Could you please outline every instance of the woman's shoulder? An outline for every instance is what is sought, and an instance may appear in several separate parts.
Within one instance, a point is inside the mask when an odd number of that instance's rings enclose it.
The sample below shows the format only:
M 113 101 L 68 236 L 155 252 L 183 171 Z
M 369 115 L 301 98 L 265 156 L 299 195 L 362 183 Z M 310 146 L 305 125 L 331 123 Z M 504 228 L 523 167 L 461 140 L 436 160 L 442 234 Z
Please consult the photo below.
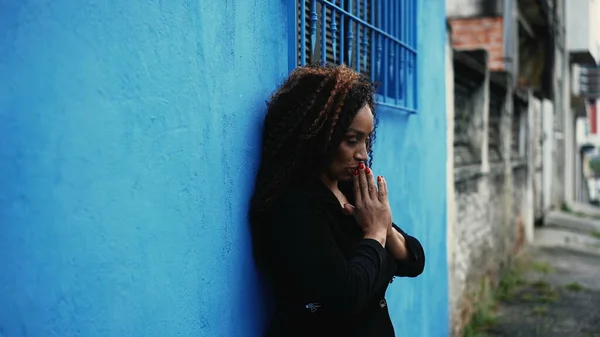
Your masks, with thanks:
M 299 182 L 295 182 L 288 185 L 281 193 L 275 205 L 275 208 L 284 211 L 290 212 L 290 215 L 298 211 L 313 211 L 322 207 L 325 200 L 323 189 L 324 187 L 313 181 L 303 181 Z
M 295 203 L 297 202 L 310 203 L 311 201 L 315 201 L 319 199 L 319 192 L 318 185 L 313 182 L 309 181 L 300 181 L 291 183 L 281 192 L 279 199 L 280 203 L 285 204 Z

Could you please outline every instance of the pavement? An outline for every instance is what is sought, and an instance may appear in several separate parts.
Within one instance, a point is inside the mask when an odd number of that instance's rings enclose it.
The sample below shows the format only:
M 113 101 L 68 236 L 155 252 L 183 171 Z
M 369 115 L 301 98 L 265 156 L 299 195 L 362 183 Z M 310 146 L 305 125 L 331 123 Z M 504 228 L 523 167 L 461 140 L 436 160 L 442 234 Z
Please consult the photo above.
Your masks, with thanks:
M 545 218 L 545 225 L 536 229 L 534 242 L 520 255 L 515 272 L 504 278 L 499 289 L 499 301 L 494 308 L 495 314 L 494 322 L 484 335 L 488 336 L 525 337 L 600 337 L 600 208 L 589 208 L 593 206 L 580 205 L 582 207 L 572 207 L 569 212 L 552 211 Z

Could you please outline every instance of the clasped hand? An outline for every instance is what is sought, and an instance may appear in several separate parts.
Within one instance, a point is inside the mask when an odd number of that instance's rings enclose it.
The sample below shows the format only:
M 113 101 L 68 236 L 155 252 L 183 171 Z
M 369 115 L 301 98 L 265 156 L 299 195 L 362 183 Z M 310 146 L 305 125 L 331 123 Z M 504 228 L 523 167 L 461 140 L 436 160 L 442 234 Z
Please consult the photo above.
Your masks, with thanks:
M 371 169 L 362 163 L 354 173 L 353 179 L 355 203 L 354 205 L 346 204 L 343 206 L 347 213 L 354 215 L 357 221 L 363 230 L 365 237 L 374 239 L 385 245 L 385 240 L 392 232 L 392 218 L 388 198 L 387 184 L 383 176 L 378 176 L 376 180 Z

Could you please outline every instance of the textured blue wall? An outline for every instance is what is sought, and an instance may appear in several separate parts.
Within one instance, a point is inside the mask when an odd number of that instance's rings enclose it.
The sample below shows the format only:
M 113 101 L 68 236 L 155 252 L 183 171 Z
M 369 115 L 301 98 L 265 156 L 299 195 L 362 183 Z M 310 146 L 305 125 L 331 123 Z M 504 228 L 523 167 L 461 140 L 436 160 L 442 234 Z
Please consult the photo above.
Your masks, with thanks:
M 387 296 L 393 322 L 398 336 L 447 337 L 449 332 L 448 293 L 448 278 L 446 249 L 446 154 L 445 55 L 446 29 L 444 0 L 420 0 L 419 5 L 418 67 L 419 75 L 418 95 L 419 113 L 411 116 L 383 107 L 378 107 L 379 125 L 375 148 L 374 170 L 376 174 L 384 174 L 390 186 L 390 198 L 394 221 L 409 233 L 420 239 L 426 252 L 426 265 L 424 273 L 416 279 L 397 279 L 388 290 Z
M 251 262 L 245 214 L 257 160 L 260 125 L 266 98 L 288 71 L 287 1 L 206 1 L 198 2 L 132 1 L 0 1 L 0 242 L 0 336 L 257 336 L 264 321 L 265 306 Z M 422 240 L 429 256 L 425 273 L 419 279 L 395 281 L 388 294 L 394 322 L 399 336 L 447 336 L 448 325 L 445 211 L 445 131 L 444 48 L 444 0 L 420 1 L 419 115 L 411 116 L 380 108 L 380 127 L 376 151 L 376 171 L 386 176 L 390 184 L 395 221 Z
M 259 126 L 267 97 L 287 72 L 286 1 L 160 1 L 144 0 L 112 1 L 70 0 L 0 1 L 0 336 L 256 336 L 265 318 L 251 261 L 245 214 L 258 152 Z

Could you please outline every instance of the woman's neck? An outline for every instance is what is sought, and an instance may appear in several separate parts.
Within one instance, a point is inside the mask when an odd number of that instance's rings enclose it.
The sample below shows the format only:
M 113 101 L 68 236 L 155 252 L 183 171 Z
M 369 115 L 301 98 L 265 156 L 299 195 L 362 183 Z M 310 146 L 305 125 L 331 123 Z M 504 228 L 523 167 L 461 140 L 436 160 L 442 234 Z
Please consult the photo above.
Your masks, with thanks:
M 338 182 L 336 179 L 332 179 L 325 174 L 322 174 L 320 178 L 321 181 L 331 190 L 335 192 L 335 191 L 339 191 Z
M 323 174 L 321 177 L 321 181 L 325 184 L 325 186 L 329 188 L 338 200 L 339 204 L 343 208 L 345 204 L 349 202 L 345 195 L 343 194 L 338 185 L 338 180 L 329 178 L 327 175 Z

